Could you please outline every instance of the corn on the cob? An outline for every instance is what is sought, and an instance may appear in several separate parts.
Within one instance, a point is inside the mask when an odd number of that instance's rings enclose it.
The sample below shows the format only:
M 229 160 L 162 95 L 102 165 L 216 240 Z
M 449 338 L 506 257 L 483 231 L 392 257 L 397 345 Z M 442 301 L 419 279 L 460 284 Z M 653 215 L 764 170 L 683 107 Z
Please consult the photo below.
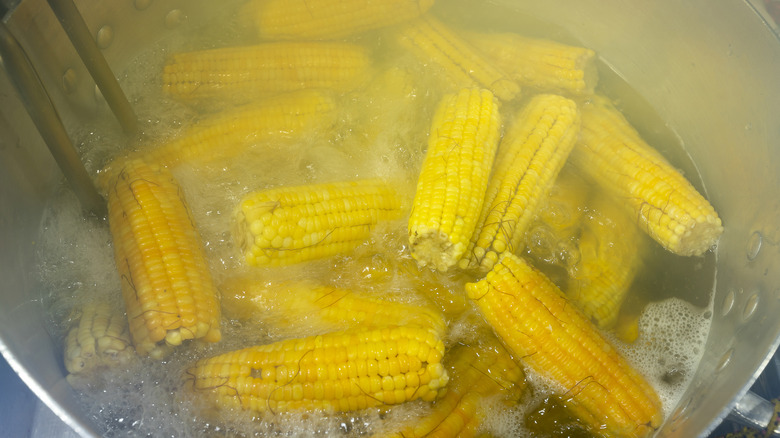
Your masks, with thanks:
M 226 315 L 236 315 L 246 319 L 264 319 L 287 327 L 301 325 L 303 321 L 323 331 L 343 330 L 360 327 L 365 328 L 378 328 L 397 325 L 426 327 L 432 329 L 441 336 L 445 335 L 446 324 L 440 312 L 430 306 L 398 302 L 343 288 L 306 281 L 291 281 L 278 284 L 270 284 L 249 276 L 231 279 L 221 289 L 223 293 L 223 310 Z
M 392 405 L 418 399 L 432 401 L 443 391 L 449 377 L 441 362 L 445 347 L 433 330 L 413 327 L 389 327 L 384 329 L 346 331 L 283 341 L 244 349 L 201 360 L 186 372 L 186 379 L 195 390 L 208 393 L 207 397 L 219 408 L 275 413 L 299 410 L 351 411 L 372 407 Z
M 432 265 L 438 270 L 445 271 L 457 263 L 466 250 L 472 233 L 477 223 L 500 135 L 501 125 L 497 102 L 490 91 L 477 89 L 463 89 L 458 94 L 446 96 L 439 105 L 431 126 L 428 147 L 419 178 L 408 228 L 412 255 L 421 266 Z
M 596 96 L 582 110 L 583 118 L 581 138 L 571 157 L 573 162 L 596 182 L 611 191 L 630 211 L 640 227 L 667 250 L 680 255 L 701 255 L 715 245 L 723 230 L 721 221 L 711 204 L 694 188 L 690 182 L 654 149 L 643 140 L 637 132 L 607 98 Z
M 562 44 L 551 40 L 530 38 L 512 33 L 487 33 L 467 32 L 463 36 L 484 54 L 499 68 L 520 84 L 541 90 L 576 94 L 592 94 L 598 82 L 598 74 L 595 62 L 595 52 L 590 49 Z
M 281 40 L 337 39 L 396 24 L 413 19 L 424 13 L 434 4 L 433 0 L 262 0 L 254 0 L 247 5 L 246 13 L 262 39 Z
M 357 88 L 369 77 L 370 60 L 365 48 L 356 44 L 333 42 L 284 42 L 280 43 L 268 43 L 250 46 L 230 47 L 174 54 L 165 65 L 163 71 L 163 90 L 172 96 L 184 100 L 217 98 L 232 99 L 248 99 L 259 96 L 308 88 L 327 89 L 342 92 Z
M 571 100 L 555 95 L 536 95 L 521 111 L 499 146 L 497 164 L 491 176 L 490 181 L 477 225 L 464 258 L 460 263 L 461 267 L 489 271 L 505 251 L 519 251 L 525 234 L 539 206 L 557 177 L 574 145 L 579 131 L 580 117 L 576 104 Z
M 108 368 L 129 362 L 135 354 L 131 346 L 131 342 L 126 319 L 122 313 L 112 308 L 109 301 L 91 301 L 81 307 L 77 325 L 68 332 L 64 349 L 65 367 L 69 373 L 68 380 L 72 382 L 76 375 L 88 375 L 101 368 Z
M 398 195 L 389 184 L 380 180 L 363 180 L 277 188 L 255 192 L 244 197 L 235 212 L 235 224 L 234 239 L 243 252 L 249 265 L 285 265 L 339 254 L 353 249 L 368 239 L 378 222 L 400 218 L 401 212 L 401 202 Z
M 399 43 L 419 58 L 423 62 L 427 64 L 432 62 L 440 66 L 453 89 L 468 87 L 480 87 L 488 89 L 497 97 L 503 101 L 509 101 L 515 98 L 520 92 L 520 86 L 510 78 L 508 74 L 497 67 L 481 53 L 463 38 L 437 19 L 431 16 L 425 16 L 401 28 L 397 36 Z
M 180 188 L 169 171 L 164 168 L 149 165 L 138 159 L 126 163 L 110 184 L 108 196 L 109 224 L 113 238 L 116 265 L 121 277 L 123 295 L 133 343 L 138 354 L 160 357 L 171 347 L 179 345 L 185 340 L 196 339 L 214 343 L 220 339 L 220 306 L 217 291 L 213 284 L 200 239 Z
M 532 370 L 556 384 L 567 407 L 589 427 L 593 433 L 604 436 L 644 437 L 662 424 L 663 416 L 661 402 L 651 386 L 643 378 L 575 307 L 568 302 L 562 292 L 541 273 L 513 254 L 507 253 L 483 279 L 476 283 L 467 284 L 466 288 L 470 298 L 476 302 L 481 312 L 511 352 Z
M 607 196 L 595 197 L 584 223 L 578 246 L 580 258 L 578 262 L 570 267 L 570 279 L 566 288 L 567 295 L 600 329 L 609 329 L 615 326 L 620 308 L 641 265 L 643 249 L 642 233 L 621 206 Z

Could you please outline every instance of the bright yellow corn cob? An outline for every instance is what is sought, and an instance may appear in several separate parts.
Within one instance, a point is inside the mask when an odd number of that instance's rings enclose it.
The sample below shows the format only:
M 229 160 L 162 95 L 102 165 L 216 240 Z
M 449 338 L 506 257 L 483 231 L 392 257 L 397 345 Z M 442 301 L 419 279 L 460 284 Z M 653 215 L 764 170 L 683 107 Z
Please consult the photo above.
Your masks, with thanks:
M 352 181 L 277 188 L 255 192 L 244 197 L 235 212 L 235 224 L 234 238 L 250 265 L 285 265 L 339 254 L 352 250 L 369 238 L 372 231 L 379 222 L 399 218 L 401 214 L 401 200 L 390 184 L 380 180 L 370 179 Z
M 338 39 L 366 31 L 396 24 L 413 19 L 424 13 L 434 4 L 434 0 L 260 0 L 253 0 L 247 5 L 246 13 L 263 39 L 276 40 Z
M 485 33 L 469 32 L 464 34 L 465 38 L 481 51 L 499 68 L 520 84 L 541 90 L 576 94 L 592 94 L 598 82 L 598 74 L 595 62 L 595 52 L 590 49 L 562 44 L 551 40 L 530 38 L 512 33 Z
M 291 281 L 278 284 L 272 284 L 250 276 L 231 279 L 221 287 L 224 314 L 239 316 L 243 319 L 264 320 L 288 327 L 300 325 L 304 322 L 321 332 L 357 328 L 378 328 L 397 325 L 426 327 L 432 329 L 441 336 L 445 334 L 446 324 L 440 312 L 430 306 L 391 301 L 383 298 L 338 287 L 306 281 Z
M 464 258 L 460 263 L 460 267 L 489 271 L 505 251 L 519 251 L 525 234 L 539 207 L 563 166 L 576 141 L 580 124 L 580 116 L 575 102 L 560 96 L 543 94 L 534 96 L 518 115 L 499 146 L 498 154 L 477 225 Z
M 220 306 L 217 291 L 213 284 L 200 239 L 180 188 L 169 171 L 161 167 L 148 165 L 140 160 L 128 161 L 110 183 L 108 195 L 108 217 L 114 244 L 116 266 L 120 274 L 126 310 L 134 346 L 139 354 L 160 357 L 171 347 L 179 345 L 186 339 L 199 339 L 210 343 L 220 340 Z
M 412 255 L 421 266 L 431 265 L 441 271 L 446 271 L 457 262 L 466 250 L 481 209 L 491 167 L 494 160 L 501 129 L 501 123 L 497 102 L 490 91 L 477 89 L 463 89 L 458 94 L 445 96 L 436 112 L 431 126 L 428 147 L 419 178 L 408 228 Z
M 469 296 L 475 301 L 484 317 L 491 325 L 510 351 L 532 370 L 557 385 L 561 396 L 568 408 L 588 426 L 592 432 L 600 436 L 645 437 L 662 424 L 663 416 L 662 405 L 654 390 L 636 370 L 600 334 L 595 326 L 574 306 L 569 303 L 561 291 L 541 273 L 513 254 L 507 253 L 481 281 L 465 285 Z
M 418 399 L 432 401 L 443 391 L 449 377 L 441 362 L 444 351 L 444 344 L 432 330 L 412 327 L 389 327 L 375 330 L 353 330 L 289 340 L 242 349 L 199 361 L 186 372 L 186 379 L 196 391 L 200 391 L 219 408 L 275 413 L 299 410 L 353 411 L 371 407 L 392 405 Z
M 73 327 L 68 333 L 66 338 L 64 355 L 66 368 L 69 373 L 68 379 L 72 384 L 78 375 L 86 376 L 101 368 L 108 368 L 129 362 L 135 355 L 132 347 L 125 316 L 120 312 L 112 308 L 109 302 L 101 300 L 88 302 L 81 308 L 77 326 Z
M 450 82 L 453 89 L 468 87 L 480 87 L 488 89 L 497 97 L 503 101 L 509 101 L 515 98 L 520 92 L 520 86 L 463 38 L 437 19 L 431 16 L 425 16 L 401 28 L 397 36 L 400 44 L 419 58 L 424 64 L 433 63 L 439 65 Z
M 637 132 L 607 98 L 596 96 L 582 108 L 583 118 L 581 138 L 572 155 L 572 160 L 581 170 L 623 202 L 642 229 L 666 249 L 678 255 L 701 255 L 715 245 L 723 230 L 720 219 L 712 206 L 691 184 L 654 149 L 641 139 Z
M 620 205 L 607 196 L 598 196 L 594 200 L 584 223 L 578 246 L 580 258 L 578 262 L 570 267 L 570 279 L 566 288 L 567 295 L 599 328 L 608 329 L 615 327 L 621 306 L 642 263 L 643 245 L 642 233 Z
M 194 99 L 222 98 L 235 100 L 307 88 L 331 89 L 342 92 L 356 88 L 369 78 L 370 59 L 365 48 L 355 44 L 335 42 L 281 42 L 238 47 L 230 47 L 174 54 L 163 68 L 163 90 L 174 97 L 187 100 Z

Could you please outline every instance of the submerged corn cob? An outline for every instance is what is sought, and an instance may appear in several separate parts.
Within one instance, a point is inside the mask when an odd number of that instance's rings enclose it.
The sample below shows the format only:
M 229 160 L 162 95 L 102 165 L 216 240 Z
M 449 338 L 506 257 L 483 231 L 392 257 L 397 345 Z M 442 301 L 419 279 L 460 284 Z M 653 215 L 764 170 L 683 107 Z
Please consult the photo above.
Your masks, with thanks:
M 673 167 L 654 149 L 642 140 L 637 132 L 607 98 L 595 96 L 589 104 L 582 107 L 583 121 L 580 141 L 572 154 L 572 161 L 584 172 L 599 184 L 612 192 L 630 211 L 634 219 L 651 237 L 668 250 L 678 255 L 701 255 L 715 245 L 723 230 L 721 221 L 711 204 Z
M 443 391 L 449 377 L 441 362 L 445 347 L 433 330 L 411 327 L 390 327 L 381 329 L 336 332 L 242 349 L 199 361 L 187 371 L 185 378 L 194 390 L 206 392 L 209 400 L 221 409 L 238 409 L 275 413 L 299 410 L 352 411 L 371 407 L 392 405 L 418 399 L 432 401 Z
M 459 262 L 461 267 L 489 271 L 505 251 L 519 251 L 525 234 L 539 206 L 556 179 L 575 143 L 580 125 L 580 116 L 576 104 L 571 100 L 555 95 L 538 95 L 533 97 L 520 113 L 502 141 L 498 151 L 497 164 L 491 176 L 481 213 L 464 259 Z
M 129 362 L 134 356 L 125 316 L 120 312 L 115 310 L 108 301 L 90 301 L 81 308 L 77 326 L 73 327 L 68 333 L 66 338 L 64 355 L 66 368 L 69 373 L 68 380 L 72 382 L 78 375 L 86 376 L 101 368 L 108 368 Z
M 551 40 L 530 38 L 512 33 L 483 33 L 469 32 L 464 34 L 465 38 L 481 51 L 499 68 L 520 84 L 538 89 L 576 94 L 592 94 L 598 82 L 598 74 L 595 62 L 595 52 L 590 49 L 562 44 Z
M 613 328 L 617 321 L 620 308 L 641 265 L 643 250 L 643 243 L 641 232 L 625 211 L 608 196 L 601 196 L 594 199 L 591 210 L 585 221 L 579 240 L 579 262 L 570 267 L 570 278 L 566 291 L 567 295 L 599 328 L 606 329 Z
M 397 36 L 401 45 L 418 57 L 421 61 L 427 64 L 432 62 L 440 66 L 454 89 L 469 87 L 480 87 L 488 89 L 497 97 L 504 101 L 509 101 L 515 98 L 520 92 L 520 86 L 463 38 L 437 19 L 431 16 L 425 16 L 401 28 Z
M 184 340 L 197 339 L 213 343 L 220 339 L 220 306 L 217 291 L 213 284 L 200 239 L 180 188 L 169 171 L 162 167 L 149 165 L 139 160 L 127 162 L 110 183 L 108 195 L 108 218 L 113 239 L 116 265 L 120 274 L 126 311 L 134 346 L 139 354 L 160 357 L 170 348 L 181 344 Z
M 368 239 L 372 231 L 379 222 L 399 218 L 401 214 L 401 200 L 390 184 L 380 180 L 370 179 L 352 181 L 277 188 L 255 192 L 244 197 L 235 212 L 235 224 L 234 238 L 250 265 L 285 265 L 339 254 L 353 249 Z
M 246 12 L 261 38 L 278 40 L 313 39 L 336 39 L 396 24 L 413 19 L 424 13 L 434 4 L 434 0 L 280 0 L 253 0 L 247 5 Z
M 645 380 L 574 306 L 569 303 L 561 291 L 543 275 L 517 256 L 507 253 L 481 281 L 465 285 L 470 298 L 475 301 L 484 316 L 511 352 L 532 370 L 557 385 L 566 406 L 590 428 L 591 432 L 600 436 L 645 437 L 660 425 L 663 419 L 663 412 L 660 400 L 652 388 Z
M 370 62 L 366 49 L 356 44 L 331 42 L 292 42 L 288 43 L 268 43 L 250 46 L 221 48 L 174 54 L 163 68 L 163 90 L 174 97 L 181 99 L 203 99 L 207 98 L 244 99 L 275 93 L 311 88 L 331 89 L 342 92 L 356 88 L 368 78 Z
M 418 181 L 413 207 L 408 226 L 411 253 L 421 266 L 431 265 L 441 271 L 446 271 L 457 262 L 466 250 L 481 209 L 500 134 L 501 124 L 497 102 L 490 91 L 477 89 L 463 89 L 458 94 L 446 96 L 441 102 L 436 112 L 431 126 L 428 147 Z
M 239 316 L 243 319 L 266 320 L 287 327 L 292 327 L 303 324 L 312 326 L 319 331 L 343 330 L 353 328 L 380 328 L 394 325 L 415 326 L 431 328 L 442 337 L 445 333 L 446 324 L 440 312 L 430 306 L 391 301 L 383 298 L 338 287 L 306 281 L 291 281 L 278 284 L 271 284 L 252 277 L 230 279 L 223 287 L 223 307 L 225 314 Z

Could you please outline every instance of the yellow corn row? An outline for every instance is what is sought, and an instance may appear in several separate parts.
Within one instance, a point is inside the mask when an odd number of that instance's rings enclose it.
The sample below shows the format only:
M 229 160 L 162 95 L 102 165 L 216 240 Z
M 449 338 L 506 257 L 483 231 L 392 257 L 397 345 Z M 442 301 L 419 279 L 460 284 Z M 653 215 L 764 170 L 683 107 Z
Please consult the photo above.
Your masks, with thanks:
M 229 47 L 173 54 L 163 68 L 163 90 L 173 97 L 185 100 L 219 98 L 236 100 L 309 88 L 327 89 L 342 92 L 356 88 L 369 78 L 370 60 L 365 48 L 356 44 L 333 42 L 281 42 L 238 47 Z
M 715 245 L 723 230 L 720 218 L 712 206 L 663 156 L 641 139 L 637 132 L 607 98 L 595 96 L 590 103 L 582 108 L 583 120 L 580 142 L 572 154 L 572 161 L 584 172 L 599 184 L 612 192 L 628 209 L 641 228 L 666 249 L 678 255 L 701 255 Z
M 198 339 L 213 343 L 220 339 L 220 306 L 217 291 L 213 284 L 200 239 L 181 191 L 171 173 L 164 168 L 147 164 L 137 159 L 126 163 L 110 184 L 108 194 L 108 216 L 114 247 L 116 265 L 120 275 L 127 316 L 134 346 L 139 354 L 160 357 L 171 347 L 177 346 L 187 339 Z
M 503 101 L 510 101 L 520 94 L 520 86 L 510 78 L 508 74 L 498 68 L 480 52 L 459 35 L 437 19 L 431 16 L 425 16 L 399 29 L 397 37 L 401 45 L 415 55 L 426 64 L 433 63 L 439 65 L 448 79 L 453 89 L 468 87 L 479 87 L 488 89 L 497 97 Z
M 338 287 L 306 281 L 291 281 L 278 284 L 270 284 L 251 277 L 240 277 L 229 280 L 221 289 L 223 293 L 223 310 L 227 316 L 233 315 L 243 319 L 264 320 L 288 327 L 300 326 L 303 321 L 323 331 L 344 330 L 354 328 L 378 328 L 396 325 L 426 327 L 432 329 L 441 336 L 445 334 L 446 324 L 440 312 L 430 306 L 391 301 L 383 298 Z
M 520 258 L 508 252 L 483 280 L 465 285 L 469 296 L 478 306 L 481 312 L 513 355 L 535 372 L 557 385 L 565 405 L 590 428 L 591 432 L 600 436 L 633 437 L 645 437 L 660 426 L 663 420 L 663 412 L 660 399 L 641 374 L 632 367 L 576 307 L 570 304 L 562 293 L 551 281 Z
M 592 94 L 598 82 L 598 74 L 595 62 L 595 52 L 590 49 L 562 44 L 551 40 L 530 38 L 512 33 L 483 33 L 469 32 L 464 34 L 465 38 L 486 55 L 493 63 L 521 85 L 541 90 L 568 93 L 576 95 Z
M 580 124 L 580 114 L 574 101 L 555 95 L 538 95 L 533 97 L 520 113 L 501 142 L 495 168 L 492 174 L 475 232 L 471 238 L 467 252 L 460 262 L 460 267 L 489 271 L 505 251 L 519 251 L 526 233 L 542 201 L 550 189 L 563 166 L 576 141 Z
M 484 406 L 486 399 L 498 396 L 505 402 L 517 401 L 521 396 L 525 388 L 525 374 L 507 351 L 492 334 L 488 334 L 481 345 L 466 346 L 462 345 L 455 347 L 444 359 L 451 358 L 451 362 L 447 368 L 451 379 L 446 393 L 433 403 L 430 413 L 415 419 L 412 423 L 403 427 L 399 432 L 387 435 L 394 438 L 455 437 L 467 438 L 475 436 L 487 412 Z
M 413 19 L 424 13 L 434 4 L 434 0 L 259 0 L 253 0 L 247 6 L 245 11 L 261 38 L 272 40 L 284 40 L 337 39 L 396 24 Z
M 401 199 L 389 184 L 380 180 L 371 179 L 269 189 L 248 194 L 241 201 L 235 212 L 234 240 L 243 251 L 246 261 L 251 265 L 284 265 L 331 256 L 350 251 L 368 239 L 372 231 L 380 221 L 398 219 L 401 214 Z
M 579 242 L 579 262 L 570 267 L 570 277 L 566 291 L 568 297 L 601 329 L 609 329 L 615 326 L 621 306 L 642 263 L 643 245 L 642 233 L 620 205 L 608 197 L 602 196 L 594 198 L 591 210 L 585 220 Z
M 443 391 L 449 377 L 441 362 L 444 351 L 443 343 L 433 330 L 411 327 L 389 327 L 381 329 L 346 331 L 283 341 L 244 349 L 201 360 L 188 370 L 185 377 L 195 391 L 200 392 L 219 408 L 275 413 L 299 410 L 351 411 L 372 407 L 392 405 L 418 399 L 433 401 Z
M 419 177 L 412 211 L 408 226 L 411 253 L 421 266 L 431 265 L 441 271 L 446 271 L 457 263 L 466 250 L 472 233 L 477 223 L 501 131 L 501 124 L 497 102 L 490 91 L 477 89 L 463 89 L 459 93 L 446 96 L 441 102 L 436 112 L 431 126 L 428 147 Z
M 77 325 L 68 332 L 65 342 L 64 357 L 65 367 L 69 373 L 68 380 L 72 382 L 76 375 L 86 376 L 101 368 L 109 368 L 129 362 L 134 356 L 126 319 L 122 313 L 113 309 L 108 301 L 91 301 L 81 307 Z

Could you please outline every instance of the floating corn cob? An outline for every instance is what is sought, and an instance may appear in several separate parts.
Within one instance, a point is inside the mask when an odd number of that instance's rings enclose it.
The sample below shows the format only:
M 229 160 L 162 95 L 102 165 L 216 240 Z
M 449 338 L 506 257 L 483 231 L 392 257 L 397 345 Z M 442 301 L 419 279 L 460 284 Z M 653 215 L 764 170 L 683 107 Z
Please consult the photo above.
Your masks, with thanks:
M 194 390 L 203 392 L 219 408 L 275 413 L 299 410 L 353 411 L 371 407 L 392 405 L 418 399 L 432 401 L 443 391 L 449 377 L 441 362 L 444 351 L 444 344 L 432 330 L 410 327 L 390 327 L 376 330 L 352 330 L 278 342 L 244 349 L 201 360 L 187 371 L 185 378 Z
M 600 185 L 611 191 L 628 209 L 641 228 L 666 249 L 678 255 L 701 255 L 715 245 L 723 230 L 720 219 L 712 206 L 691 184 L 654 149 L 641 139 L 637 132 L 606 97 L 596 96 L 582 108 L 583 117 L 581 138 L 571 157 L 577 166 Z
M 125 315 L 111 307 L 109 301 L 90 301 L 81 308 L 77 326 L 73 327 L 68 333 L 66 338 L 64 355 L 66 368 L 69 373 L 68 380 L 73 383 L 77 376 L 87 376 L 102 368 L 109 368 L 129 362 L 135 355 L 132 348 Z
M 247 5 L 246 12 L 261 38 L 272 40 L 338 39 L 363 32 L 396 24 L 413 19 L 424 13 L 434 4 L 434 0 L 369 0 L 365 1 L 321 0 L 253 0 Z
M 594 198 L 590 211 L 585 220 L 578 244 L 580 258 L 578 262 L 570 267 L 570 279 L 566 288 L 567 295 L 599 328 L 606 329 L 613 328 L 617 321 L 620 308 L 641 265 L 643 249 L 642 233 L 620 205 L 606 195 Z
M 463 36 L 484 54 L 499 68 L 520 84 L 541 90 L 576 94 L 592 94 L 598 82 L 598 74 L 595 62 L 595 52 L 590 49 L 562 44 L 551 40 L 530 38 L 512 33 L 487 33 L 467 32 Z
M 366 49 L 356 44 L 333 42 L 281 42 L 238 47 L 230 47 L 175 54 L 168 60 L 163 71 L 163 90 L 178 99 L 205 99 L 209 98 L 242 99 L 307 88 L 320 88 L 342 92 L 356 88 L 368 78 L 370 62 Z
M 460 261 L 460 267 L 489 271 L 505 251 L 520 251 L 525 234 L 539 207 L 563 166 L 576 141 L 580 123 L 579 111 L 574 101 L 555 95 L 536 95 L 519 114 L 502 141 L 498 151 L 497 164 L 491 176 L 481 213 L 464 259 Z
M 441 271 L 446 271 L 457 262 L 465 252 L 479 215 L 501 131 L 501 123 L 497 103 L 490 90 L 464 89 L 457 94 L 445 96 L 436 112 L 431 126 L 428 147 L 419 178 L 412 211 L 408 225 L 411 253 L 421 266 L 431 265 Z
M 569 303 L 561 291 L 542 274 L 515 255 L 507 253 L 481 281 L 465 285 L 469 296 L 475 301 L 484 317 L 491 325 L 513 355 L 520 358 L 525 365 L 557 386 L 567 407 L 590 428 L 591 432 L 601 436 L 644 437 L 661 425 L 663 412 L 660 400 L 650 385 L 600 334 L 596 328 L 582 313 Z
M 213 284 L 200 239 L 180 188 L 169 171 L 162 167 L 149 165 L 139 160 L 128 161 L 110 183 L 108 195 L 108 214 L 111 233 L 113 237 L 116 266 L 120 274 L 127 316 L 134 346 L 139 354 L 160 357 L 169 349 L 189 339 L 198 339 L 213 343 L 220 339 L 220 306 L 216 289 Z
M 468 87 L 479 87 L 489 89 L 495 96 L 504 101 L 509 101 L 515 98 L 520 92 L 520 86 L 510 78 L 508 74 L 498 68 L 480 52 L 460 36 L 437 19 L 431 16 L 425 16 L 407 25 L 402 27 L 397 35 L 400 44 L 418 57 L 424 64 L 433 63 L 439 65 L 448 79 L 453 89 Z
M 244 197 L 236 210 L 234 238 L 250 265 L 285 265 L 339 254 L 352 250 L 369 238 L 372 231 L 379 222 L 399 218 L 401 214 L 401 202 L 399 196 L 388 183 L 372 179 L 302 186 L 283 187 L 255 192 Z
M 266 320 L 287 327 L 301 325 L 303 321 L 322 332 L 355 328 L 378 328 L 397 325 L 426 327 L 432 329 L 441 336 L 445 335 L 446 324 L 440 312 L 430 306 L 391 301 L 383 298 L 338 287 L 306 281 L 291 281 L 278 284 L 270 284 L 251 277 L 243 277 L 230 280 L 221 288 L 223 293 L 223 308 L 226 315 L 238 315 L 243 319 Z

